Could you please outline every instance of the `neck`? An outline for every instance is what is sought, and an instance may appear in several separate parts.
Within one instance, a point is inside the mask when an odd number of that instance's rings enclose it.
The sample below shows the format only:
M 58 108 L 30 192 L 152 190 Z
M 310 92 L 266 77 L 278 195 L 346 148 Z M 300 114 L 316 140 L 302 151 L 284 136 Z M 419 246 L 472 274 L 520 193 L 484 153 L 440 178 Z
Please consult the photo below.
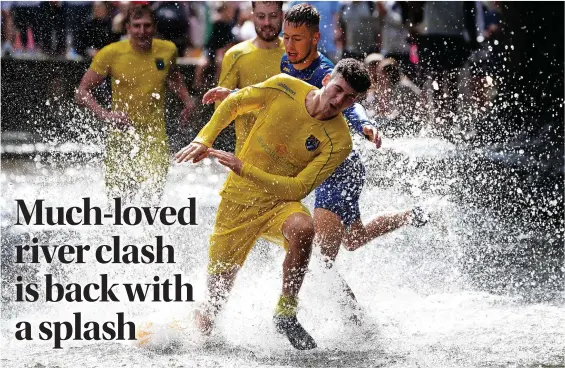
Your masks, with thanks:
M 141 47 L 130 37 L 129 41 L 130 45 L 134 51 L 142 53 L 148 52 L 151 49 L 152 43 L 147 48 Z
M 293 64 L 294 69 L 299 70 L 303 70 L 309 67 L 319 56 L 319 52 L 316 50 L 310 54 L 303 62 L 295 64 Z
M 306 109 L 310 116 L 315 119 L 320 120 L 329 120 L 335 117 L 337 115 L 330 116 L 325 109 L 325 108 L 321 103 L 322 90 L 312 90 L 307 94 L 306 99 Z
M 272 41 L 266 41 L 262 39 L 257 36 L 252 40 L 252 44 L 256 47 L 262 49 L 275 49 L 280 47 L 280 41 L 279 37 Z

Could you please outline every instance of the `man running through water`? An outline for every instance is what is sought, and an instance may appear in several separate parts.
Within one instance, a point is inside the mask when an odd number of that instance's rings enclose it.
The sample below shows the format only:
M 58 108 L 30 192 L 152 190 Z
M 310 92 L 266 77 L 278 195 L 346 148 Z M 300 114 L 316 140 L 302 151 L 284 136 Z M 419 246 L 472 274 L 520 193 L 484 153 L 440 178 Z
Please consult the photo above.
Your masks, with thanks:
M 422 227 L 427 221 L 427 215 L 418 207 L 392 214 L 380 216 L 365 224 L 361 220 L 359 205 L 359 199 L 365 179 L 365 168 L 358 154 L 353 150 L 349 157 L 336 169 L 334 173 L 315 190 L 315 198 L 314 221 L 316 236 L 315 244 L 319 244 L 328 268 L 332 267 L 342 243 L 347 250 L 354 251 L 377 237 L 409 224 Z M 331 74 L 334 68 L 334 64 L 316 49 L 320 37 L 319 28 L 320 17 L 315 7 L 305 4 L 297 4 L 285 13 L 283 37 L 286 54 L 282 59 L 280 65 L 281 71 L 303 80 L 319 88 L 325 76 Z M 367 116 L 364 109 L 357 103 L 343 112 L 351 129 L 365 136 L 379 148 L 381 144 L 377 129 Z M 349 308 L 350 317 L 356 324 L 361 322 L 360 308 L 352 291 L 343 278 L 336 272 L 344 292 L 340 303 Z M 230 91 L 217 86 L 203 96 L 203 103 L 209 103 L 220 100 L 229 95 Z
M 307 209 L 300 201 L 332 174 L 350 153 L 352 144 L 347 125 L 341 113 L 369 88 L 371 83 L 367 68 L 360 62 L 349 58 L 339 62 L 334 70 L 323 79 L 321 90 L 289 75 L 279 74 L 260 84 L 248 87 L 230 95 L 218 108 L 207 125 L 202 129 L 194 141 L 176 154 L 178 162 L 199 161 L 208 155 L 218 158 L 220 163 L 232 170 L 221 191 L 222 199 L 218 209 L 214 231 L 210 239 L 208 274 L 208 298 L 203 308 L 196 313 L 196 325 L 205 335 L 211 332 L 215 318 L 225 303 L 238 271 L 243 265 L 248 254 L 259 237 L 284 245 L 286 255 L 283 264 L 283 280 L 282 291 L 275 311 L 274 322 L 278 331 L 285 334 L 296 349 L 311 349 L 316 347 L 315 341 L 296 319 L 298 296 L 309 262 L 314 234 L 314 224 Z M 218 135 L 234 118 L 254 110 L 258 112 L 256 120 L 238 155 L 216 150 L 210 148 Z
M 125 200 L 136 199 L 148 204 L 157 205 L 163 191 L 171 158 L 165 126 L 165 90 L 167 85 L 184 104 L 180 119 L 181 124 L 186 123 L 194 105 L 177 65 L 177 47 L 171 42 L 154 38 L 155 30 L 155 14 L 149 5 L 134 5 L 129 8 L 126 19 L 126 27 L 130 38 L 106 46 L 96 54 L 88 70 L 84 75 L 77 90 L 76 102 L 90 110 L 100 119 L 109 124 L 105 160 L 105 184 L 108 198 L 121 197 Z M 111 76 L 112 90 L 112 109 L 108 110 L 100 106 L 92 94 L 92 90 L 101 84 L 107 76 Z

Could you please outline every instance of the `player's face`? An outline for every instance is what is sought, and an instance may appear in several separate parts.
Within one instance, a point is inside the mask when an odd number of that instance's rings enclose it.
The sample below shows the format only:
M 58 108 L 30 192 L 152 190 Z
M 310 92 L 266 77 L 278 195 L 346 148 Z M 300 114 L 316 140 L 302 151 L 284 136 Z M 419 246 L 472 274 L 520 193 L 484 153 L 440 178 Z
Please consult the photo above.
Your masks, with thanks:
M 317 55 L 317 46 L 320 36 L 320 32 L 314 32 L 311 30 L 304 24 L 297 27 L 287 22 L 284 23 L 283 39 L 286 52 L 288 59 L 291 64 L 299 64 L 304 62 L 308 59 L 310 59 Z
M 129 23 L 130 24 L 126 24 L 126 28 L 131 40 L 135 45 L 138 48 L 142 50 L 147 50 L 151 48 L 154 31 L 155 28 L 151 18 L 149 15 L 145 15 L 138 19 L 131 19 Z
M 277 4 L 260 2 L 256 2 L 253 12 L 253 20 L 256 32 L 259 38 L 267 42 L 273 41 L 277 38 L 281 31 L 282 27 L 283 15 L 282 11 Z
M 332 78 L 328 73 L 322 82 L 324 89 L 322 96 L 322 103 L 329 116 L 334 116 L 351 106 L 359 95 L 341 76 L 337 75 Z

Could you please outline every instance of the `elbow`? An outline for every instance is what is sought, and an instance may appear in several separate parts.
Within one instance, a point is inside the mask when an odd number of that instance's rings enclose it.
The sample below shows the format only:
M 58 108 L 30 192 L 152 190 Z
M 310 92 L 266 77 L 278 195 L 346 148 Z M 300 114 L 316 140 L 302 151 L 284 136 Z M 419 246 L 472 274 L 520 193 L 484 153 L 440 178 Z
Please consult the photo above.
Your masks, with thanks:
M 286 190 L 283 195 L 280 195 L 280 198 L 287 201 L 300 201 L 306 197 L 311 191 L 306 188 L 302 188 L 298 189 L 294 190 Z

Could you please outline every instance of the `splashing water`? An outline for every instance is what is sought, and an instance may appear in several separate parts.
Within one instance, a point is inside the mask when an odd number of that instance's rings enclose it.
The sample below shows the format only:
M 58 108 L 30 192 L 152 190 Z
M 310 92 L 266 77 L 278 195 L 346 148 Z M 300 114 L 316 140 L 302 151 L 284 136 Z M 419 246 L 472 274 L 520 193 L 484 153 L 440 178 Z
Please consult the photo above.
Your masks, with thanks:
M 1 173 L 3 338 L 2 362 L 7 366 L 107 367 L 112 366 L 376 366 L 555 366 L 565 364 L 565 295 L 563 291 L 562 224 L 553 215 L 562 213 L 562 188 L 519 172 L 511 165 L 501 165 L 496 152 L 460 147 L 441 139 L 411 138 L 387 140 L 380 151 L 360 149 L 367 166 L 368 178 L 361 200 L 361 211 L 365 221 L 379 212 L 403 209 L 419 203 L 431 211 L 432 222 L 422 228 L 406 227 L 379 238 L 353 253 L 341 252 L 335 265 L 353 289 L 366 315 L 363 327 L 350 326 L 341 315 L 336 293 L 337 283 L 324 269 L 316 250 L 301 295 L 299 318 L 318 343 L 318 349 L 308 352 L 293 351 L 287 341 L 275 333 L 271 318 L 281 284 L 282 250 L 262 240 L 255 246 L 237 280 L 229 302 L 210 339 L 203 342 L 190 323 L 196 303 L 119 302 L 111 303 L 18 303 L 14 301 L 15 276 L 20 275 L 29 283 L 50 272 L 60 282 L 97 283 L 101 274 L 108 274 L 112 283 L 151 283 L 157 274 L 162 280 L 179 274 L 194 286 L 194 300 L 203 301 L 208 240 L 226 171 L 210 159 L 197 166 L 172 166 L 161 205 L 187 206 L 189 197 L 197 197 L 197 226 L 127 226 L 15 227 L 15 199 L 23 199 L 28 203 L 43 197 L 48 205 L 68 207 L 81 204 L 81 197 L 90 197 L 93 203 L 104 208 L 105 198 L 100 159 L 94 153 L 102 151 L 101 142 L 84 137 L 71 144 L 79 158 L 55 154 L 28 159 L 3 160 Z M 113 235 L 120 235 L 124 244 L 153 244 L 156 234 L 175 247 L 175 264 L 99 264 L 87 256 L 86 264 L 14 265 L 14 245 L 28 244 L 33 235 L 40 238 L 40 244 L 107 244 Z M 82 312 L 84 322 L 114 320 L 116 312 L 124 312 L 128 321 L 155 323 L 158 340 L 168 345 L 173 340 L 179 343 L 164 351 L 158 342 L 151 350 L 127 343 L 66 340 L 61 351 L 52 349 L 53 341 L 15 341 L 15 322 L 25 320 L 36 326 L 42 321 L 69 321 L 73 312 Z M 166 325 L 175 319 L 181 332 L 168 336 Z M 310 209 L 313 204 L 313 194 L 305 200 Z M 119 300 L 125 300 L 124 292 L 117 292 Z M 501 154 L 506 159 L 512 159 L 511 153 Z

